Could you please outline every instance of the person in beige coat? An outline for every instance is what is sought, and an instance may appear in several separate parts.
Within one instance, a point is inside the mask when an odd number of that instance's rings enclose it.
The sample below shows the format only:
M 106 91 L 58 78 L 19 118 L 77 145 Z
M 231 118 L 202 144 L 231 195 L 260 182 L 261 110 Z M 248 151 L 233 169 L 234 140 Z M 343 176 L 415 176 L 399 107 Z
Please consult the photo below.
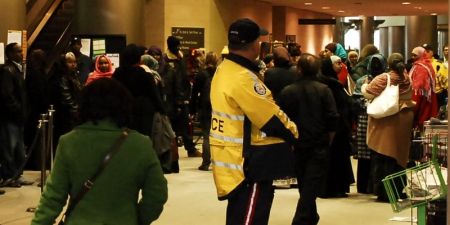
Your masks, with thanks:
M 374 188 L 374 194 L 378 196 L 377 200 L 382 201 L 389 201 L 382 183 L 382 179 L 386 176 L 404 169 L 408 161 L 411 142 L 411 132 L 413 124 L 414 114 L 413 110 L 415 103 L 412 99 L 412 94 L 411 83 L 405 69 L 404 59 L 402 55 L 398 53 L 394 53 L 388 57 L 388 65 L 390 69 L 389 74 L 392 85 L 399 85 L 399 103 L 400 111 L 393 115 L 377 119 L 369 116 L 368 120 L 367 137 L 367 144 L 369 148 L 374 150 L 372 153 L 372 177 Z M 369 83 L 362 86 L 362 93 L 368 99 L 372 99 L 380 95 L 387 85 L 387 74 L 381 74 L 376 77 Z

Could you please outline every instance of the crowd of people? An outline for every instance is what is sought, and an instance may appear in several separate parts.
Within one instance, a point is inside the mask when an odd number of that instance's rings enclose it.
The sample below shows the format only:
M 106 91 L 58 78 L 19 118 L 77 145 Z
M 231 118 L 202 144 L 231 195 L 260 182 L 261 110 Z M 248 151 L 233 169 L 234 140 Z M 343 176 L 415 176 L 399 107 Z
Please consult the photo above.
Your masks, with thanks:
M 55 163 L 32 224 L 51 224 L 60 213 L 68 197 L 72 200 L 85 185 L 90 186 L 88 195 L 78 204 L 75 210 L 65 217 L 81 224 L 88 219 L 96 222 L 128 224 L 149 224 L 159 216 L 167 199 L 167 183 L 163 174 L 179 172 L 178 147 L 183 145 L 189 157 L 203 157 L 198 169 L 204 171 L 212 170 L 219 200 L 228 200 L 226 224 L 267 224 L 274 195 L 273 180 L 297 178 L 300 196 L 292 224 L 317 224 L 320 219 L 315 198 L 345 198 L 350 191 L 350 185 L 356 182 L 358 193 L 375 195 L 379 201 L 387 202 L 388 198 L 381 181 L 385 176 L 405 169 L 414 159 L 409 156 L 413 130 L 422 130 L 425 122 L 447 108 L 448 47 L 443 48 L 444 56 L 441 60 L 435 55 L 433 46 L 425 44 L 411 50 L 411 59 L 406 60 L 400 52 L 385 56 L 371 43 L 360 50 L 346 50 L 340 43 L 328 43 L 319 54 L 302 53 L 299 45 L 279 45 L 262 54 L 260 50 L 260 37 L 269 33 L 250 19 L 239 19 L 230 25 L 227 49 L 220 58 L 217 53 L 196 49 L 183 54 L 178 37 L 169 36 L 165 53 L 157 45 L 147 48 L 133 44 L 127 45 L 120 55 L 120 66 L 116 68 L 105 54 L 92 59 L 80 52 L 81 42 L 77 37 L 71 41 L 68 51 L 61 56 L 51 70 L 47 70 L 45 51 L 33 50 L 29 55 L 27 70 L 23 71 L 21 46 L 16 43 L 8 44 L 5 49 L 6 62 L 0 69 L 0 187 L 18 187 L 31 183 L 21 177 L 26 160 L 30 168 L 39 169 L 37 151 L 26 153 L 26 146 L 30 146 L 35 136 L 38 118 L 51 104 L 55 107 L 54 143 L 57 147 Z M 366 109 L 371 100 L 381 95 L 389 80 L 390 84 L 399 86 L 399 112 L 378 119 L 368 115 Z M 94 173 L 116 138 L 126 127 L 132 129 L 117 154 L 93 186 L 87 179 Z M 192 130 L 194 120 L 199 122 L 203 139 L 202 152 L 197 149 Z M 353 177 L 351 156 L 358 160 L 357 179 Z M 120 177 L 120 183 L 112 182 L 111 177 Z M 112 208 L 116 203 L 127 207 Z M 140 190 L 143 198 L 138 200 Z

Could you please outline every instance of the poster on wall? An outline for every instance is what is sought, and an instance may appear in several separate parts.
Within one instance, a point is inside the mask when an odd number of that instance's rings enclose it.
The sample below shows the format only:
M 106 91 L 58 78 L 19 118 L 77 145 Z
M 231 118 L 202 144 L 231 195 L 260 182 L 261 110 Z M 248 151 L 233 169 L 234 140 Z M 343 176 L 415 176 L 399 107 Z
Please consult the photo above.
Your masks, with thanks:
M 81 42 L 82 46 L 80 50 L 81 53 L 88 56 L 89 57 L 91 57 L 90 51 L 91 47 L 91 39 L 83 38 L 81 38 Z
M 120 56 L 119 53 L 107 53 L 106 55 L 111 61 L 114 69 L 118 68 L 120 65 L 120 59 L 119 61 Z
M 16 43 L 17 43 L 22 46 L 22 31 L 18 30 L 8 30 L 7 37 L 7 43 L 5 44 Z
M 178 37 L 180 40 L 181 44 L 180 48 L 183 53 L 188 53 L 189 49 L 193 49 L 204 48 L 204 28 L 186 27 L 172 27 L 172 35 Z
M 0 65 L 5 63 L 4 48 L 5 47 L 3 42 L 0 42 Z
M 106 53 L 106 44 L 105 39 L 94 39 L 93 42 L 93 49 L 92 47 L 93 52 L 93 56 L 101 55 Z

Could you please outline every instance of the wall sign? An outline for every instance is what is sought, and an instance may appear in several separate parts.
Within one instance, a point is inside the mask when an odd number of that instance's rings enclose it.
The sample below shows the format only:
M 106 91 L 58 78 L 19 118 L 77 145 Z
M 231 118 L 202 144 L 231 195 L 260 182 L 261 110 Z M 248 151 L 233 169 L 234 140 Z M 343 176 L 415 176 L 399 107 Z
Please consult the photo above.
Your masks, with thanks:
M 204 28 L 181 27 L 180 27 L 172 27 L 172 35 L 178 37 L 180 40 L 181 44 L 180 49 L 185 53 L 189 52 L 189 48 L 190 49 L 204 48 Z

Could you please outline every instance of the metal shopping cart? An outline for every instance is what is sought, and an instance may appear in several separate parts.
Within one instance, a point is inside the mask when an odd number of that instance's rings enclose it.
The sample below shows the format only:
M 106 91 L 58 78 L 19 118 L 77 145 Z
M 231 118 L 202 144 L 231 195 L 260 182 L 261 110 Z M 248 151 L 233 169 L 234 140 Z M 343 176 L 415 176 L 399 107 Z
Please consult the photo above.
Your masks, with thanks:
M 418 225 L 426 225 L 426 206 L 432 201 L 445 198 L 447 191 L 447 170 L 446 166 L 447 158 L 447 146 L 448 141 L 447 134 L 447 124 L 435 124 L 425 123 L 422 137 L 419 141 L 423 144 L 423 155 L 418 165 L 388 176 L 383 181 L 393 212 L 399 212 L 406 209 L 413 208 L 417 208 Z

